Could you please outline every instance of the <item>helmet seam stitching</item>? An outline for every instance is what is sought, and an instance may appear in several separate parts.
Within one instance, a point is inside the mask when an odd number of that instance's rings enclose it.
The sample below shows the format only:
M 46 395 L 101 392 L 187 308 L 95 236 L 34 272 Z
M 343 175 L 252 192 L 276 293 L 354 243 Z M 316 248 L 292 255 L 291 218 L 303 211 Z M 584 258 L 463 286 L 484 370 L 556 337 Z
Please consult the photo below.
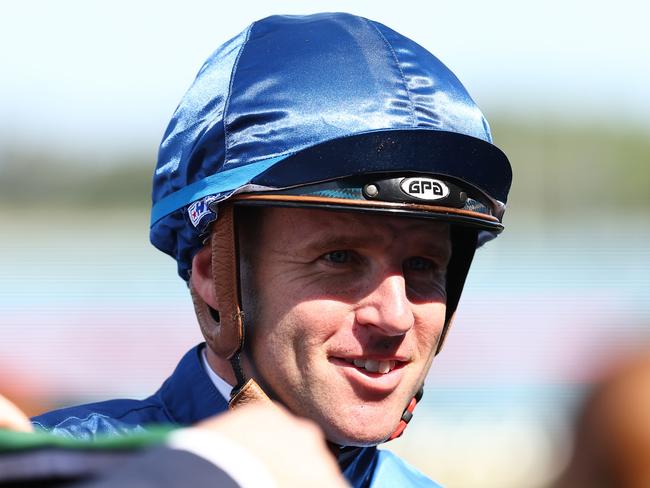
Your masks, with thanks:
M 231 98 L 233 91 L 234 80 L 242 54 L 249 40 L 253 28 L 257 22 L 253 22 L 248 28 L 245 38 L 240 48 L 232 68 L 228 88 L 228 93 L 223 112 L 224 147 L 224 159 L 223 164 L 225 165 L 228 160 L 229 147 L 228 140 L 229 135 L 227 121 L 227 117 L 230 105 Z
M 408 87 L 404 73 L 401 67 L 396 53 L 393 47 L 375 23 L 367 19 L 364 19 L 375 29 L 379 36 L 387 47 L 391 54 L 397 68 L 400 74 L 401 79 L 409 102 L 409 108 L 413 126 L 417 126 L 417 117 L 415 113 L 415 105 Z

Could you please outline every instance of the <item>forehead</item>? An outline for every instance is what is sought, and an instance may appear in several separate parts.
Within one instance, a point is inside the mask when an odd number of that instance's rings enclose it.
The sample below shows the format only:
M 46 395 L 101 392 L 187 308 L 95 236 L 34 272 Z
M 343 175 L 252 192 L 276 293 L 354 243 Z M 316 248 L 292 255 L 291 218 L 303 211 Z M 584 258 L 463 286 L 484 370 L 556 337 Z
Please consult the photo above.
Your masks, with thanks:
M 448 223 L 418 218 L 408 218 L 370 212 L 348 212 L 317 209 L 265 207 L 260 224 L 264 241 L 272 240 L 283 246 L 305 246 L 315 242 L 337 241 L 335 240 L 386 244 L 398 242 L 415 243 L 447 249 L 450 244 L 450 235 Z

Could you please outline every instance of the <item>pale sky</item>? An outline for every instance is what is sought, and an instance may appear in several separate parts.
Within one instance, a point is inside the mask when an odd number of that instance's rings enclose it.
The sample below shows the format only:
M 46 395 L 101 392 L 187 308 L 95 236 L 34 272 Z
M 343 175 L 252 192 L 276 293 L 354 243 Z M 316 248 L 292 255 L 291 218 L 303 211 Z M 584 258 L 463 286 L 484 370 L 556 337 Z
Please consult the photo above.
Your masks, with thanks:
M 422 44 L 450 67 L 459 77 L 487 115 L 504 113 L 536 117 L 541 114 L 617 123 L 628 119 L 650 128 L 650 35 L 648 31 L 649 3 L 624 0 L 616 2 L 566 1 L 525 2 L 521 0 L 408 2 L 404 1 L 273 1 L 254 0 L 227 2 L 193 0 L 181 2 L 143 1 L 24 0 L 0 3 L 0 146 L 17 141 L 32 147 L 96 155 L 148 151 L 153 155 L 172 112 L 206 57 L 219 45 L 257 19 L 276 13 L 302 14 L 323 11 L 349 11 L 381 22 Z

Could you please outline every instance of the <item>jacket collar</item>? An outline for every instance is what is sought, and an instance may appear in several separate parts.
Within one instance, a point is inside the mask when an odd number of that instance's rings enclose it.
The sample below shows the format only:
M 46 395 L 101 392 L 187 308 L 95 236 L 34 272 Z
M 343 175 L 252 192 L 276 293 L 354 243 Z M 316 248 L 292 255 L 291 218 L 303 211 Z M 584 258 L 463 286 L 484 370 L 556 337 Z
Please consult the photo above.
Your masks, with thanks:
M 206 343 L 202 343 L 193 348 L 185 354 L 170 377 L 164 383 L 154 396 L 159 398 L 169 416 L 179 425 L 190 425 L 228 409 L 227 401 L 217 389 L 209 377 L 202 364 L 201 354 Z

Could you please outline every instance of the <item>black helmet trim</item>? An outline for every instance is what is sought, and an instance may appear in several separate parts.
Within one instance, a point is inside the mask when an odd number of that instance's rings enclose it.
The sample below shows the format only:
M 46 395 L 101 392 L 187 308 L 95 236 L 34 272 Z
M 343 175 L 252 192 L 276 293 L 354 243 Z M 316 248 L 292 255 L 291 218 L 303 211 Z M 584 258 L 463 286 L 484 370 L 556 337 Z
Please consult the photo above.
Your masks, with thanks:
M 426 129 L 397 129 L 369 132 L 330 140 L 304 149 L 278 162 L 254 178 L 250 183 L 276 188 L 310 184 L 344 177 L 370 173 L 410 172 L 448 176 L 477 188 L 495 200 L 505 204 L 512 180 L 512 171 L 508 160 L 504 153 L 492 144 L 477 138 L 458 133 Z

